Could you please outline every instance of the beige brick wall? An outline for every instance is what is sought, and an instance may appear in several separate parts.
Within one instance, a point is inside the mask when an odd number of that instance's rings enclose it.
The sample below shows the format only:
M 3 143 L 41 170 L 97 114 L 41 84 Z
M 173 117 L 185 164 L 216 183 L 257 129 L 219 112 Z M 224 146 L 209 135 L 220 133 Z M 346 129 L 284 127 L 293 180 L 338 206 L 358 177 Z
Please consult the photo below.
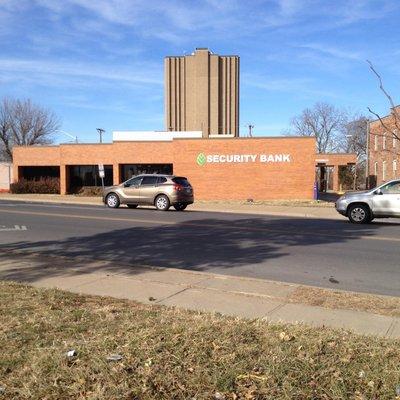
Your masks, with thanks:
M 197 49 L 192 55 L 173 57 L 166 57 L 164 62 L 165 86 L 165 104 L 166 128 L 179 131 L 192 130 L 202 131 L 205 138 L 210 135 L 225 134 L 239 135 L 239 56 L 220 56 L 212 53 L 207 49 Z
M 12 164 L 3 162 L 0 162 L 0 191 L 8 191 L 13 178 L 13 171 Z

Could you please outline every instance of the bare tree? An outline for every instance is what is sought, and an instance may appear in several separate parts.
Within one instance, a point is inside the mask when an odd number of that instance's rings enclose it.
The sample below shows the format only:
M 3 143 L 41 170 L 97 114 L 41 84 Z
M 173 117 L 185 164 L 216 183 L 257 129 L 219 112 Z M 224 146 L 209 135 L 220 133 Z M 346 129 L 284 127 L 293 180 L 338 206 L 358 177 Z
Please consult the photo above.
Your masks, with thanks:
M 347 123 L 343 125 L 342 131 L 339 137 L 338 141 L 338 145 L 341 151 L 347 153 L 356 153 L 358 161 L 362 161 L 366 159 L 367 145 L 367 141 L 368 119 L 365 115 L 356 115 L 351 117 Z
M 291 126 L 292 128 L 289 133 L 291 135 L 308 136 L 315 136 L 317 145 L 317 152 L 322 153 L 336 151 L 340 151 L 338 140 L 342 133 L 344 127 L 348 121 L 348 117 L 345 111 L 327 103 L 321 102 L 315 104 L 312 108 L 306 108 L 300 115 L 293 118 L 291 122 Z
M 390 133 L 395 139 L 400 141 L 400 137 L 398 133 L 400 130 L 400 112 L 396 107 L 392 97 L 387 91 L 383 85 L 383 81 L 380 75 L 375 68 L 371 61 L 367 60 L 369 67 L 378 80 L 380 89 L 388 100 L 390 104 L 391 108 L 391 112 L 393 124 L 395 129 L 392 129 L 389 125 L 384 122 L 383 118 L 369 107 L 368 106 L 368 111 L 372 114 L 379 120 L 381 125 L 385 130 L 385 131 Z
M 59 128 L 59 120 L 51 111 L 34 104 L 29 100 L 17 100 L 6 98 L 0 102 L 0 150 L 4 158 L 12 161 L 12 149 L 14 145 L 23 146 L 27 146 L 41 144 L 47 144 L 52 142 L 52 136 Z

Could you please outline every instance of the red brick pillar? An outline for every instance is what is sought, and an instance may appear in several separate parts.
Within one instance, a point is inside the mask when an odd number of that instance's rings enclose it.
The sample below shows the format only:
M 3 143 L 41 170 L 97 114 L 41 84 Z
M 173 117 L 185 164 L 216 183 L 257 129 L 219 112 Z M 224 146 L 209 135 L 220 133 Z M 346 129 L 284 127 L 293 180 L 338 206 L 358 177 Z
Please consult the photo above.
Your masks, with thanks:
M 60 165 L 60 194 L 63 195 L 67 194 L 69 179 L 68 175 L 67 166 L 65 165 Z
M 339 167 L 340 166 L 336 165 L 333 168 L 333 190 L 334 192 L 338 192 L 339 190 Z
M 13 164 L 13 168 L 12 181 L 13 183 L 17 182 L 22 178 L 21 169 L 17 164 Z
M 113 164 L 113 184 L 116 185 L 120 184 L 120 168 L 119 164 Z

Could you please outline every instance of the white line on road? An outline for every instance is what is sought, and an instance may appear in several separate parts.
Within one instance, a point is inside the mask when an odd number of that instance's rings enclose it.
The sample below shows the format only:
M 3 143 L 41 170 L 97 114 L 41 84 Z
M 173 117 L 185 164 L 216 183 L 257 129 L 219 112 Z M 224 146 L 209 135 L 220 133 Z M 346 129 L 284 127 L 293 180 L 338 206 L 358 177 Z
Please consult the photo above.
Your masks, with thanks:
M 133 222 L 154 225 L 173 225 L 192 226 L 202 228 L 214 228 L 218 229 L 222 227 L 216 223 L 205 223 L 189 221 L 167 221 L 131 218 L 122 218 L 102 216 L 95 216 L 71 214 L 62 214 L 32 211 L 12 210 L 5 210 L 0 208 L 0 212 L 5 212 L 15 214 L 28 215 L 45 216 L 61 218 L 70 218 L 96 220 L 109 221 L 115 221 L 129 223 Z M 328 233 L 317 231 L 293 231 L 293 229 L 282 229 L 278 228 L 239 226 L 232 224 L 233 229 L 245 231 L 268 232 L 273 232 L 289 234 L 293 236 L 299 235 L 332 237 L 344 239 L 352 239 L 375 240 L 396 242 L 400 242 L 400 238 L 381 236 L 368 236 L 364 235 L 351 238 L 338 234 Z M 225 225 L 225 228 L 229 228 L 229 225 Z M 357 231 L 354 232 L 356 235 Z
M 27 229 L 28 228 L 24 225 L 14 225 L 14 227 L 0 226 L 0 232 L 9 231 L 26 231 Z

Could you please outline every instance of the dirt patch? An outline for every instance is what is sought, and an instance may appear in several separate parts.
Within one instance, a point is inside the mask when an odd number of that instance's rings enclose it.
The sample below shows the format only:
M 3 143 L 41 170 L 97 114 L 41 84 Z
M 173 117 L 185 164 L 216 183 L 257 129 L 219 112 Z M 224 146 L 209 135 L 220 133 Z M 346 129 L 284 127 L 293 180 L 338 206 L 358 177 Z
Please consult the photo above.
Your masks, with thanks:
M 289 302 L 306 304 L 314 306 L 318 306 L 333 309 L 344 309 L 370 312 L 372 313 L 396 317 L 400 317 L 400 297 L 394 297 L 374 295 L 365 294 L 350 292 L 329 290 L 327 289 L 299 286 L 294 292 L 289 295 L 287 299 Z

